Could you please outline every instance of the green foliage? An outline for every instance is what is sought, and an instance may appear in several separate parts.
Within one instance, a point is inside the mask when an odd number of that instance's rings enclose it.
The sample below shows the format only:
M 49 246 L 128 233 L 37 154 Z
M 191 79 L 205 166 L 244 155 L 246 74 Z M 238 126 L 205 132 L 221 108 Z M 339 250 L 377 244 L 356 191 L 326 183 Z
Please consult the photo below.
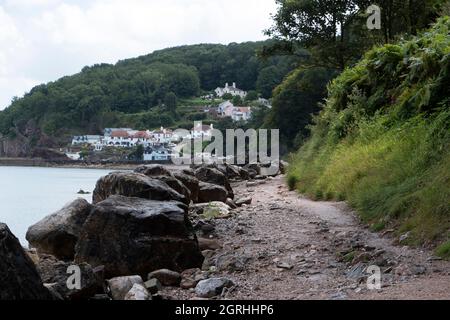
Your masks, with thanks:
M 128 158 L 129 160 L 142 161 L 144 157 L 144 146 L 140 144 L 134 148 L 134 149 L 128 156 Z
M 342 70 L 356 61 L 364 52 L 375 44 L 383 42 L 388 43 L 394 40 L 397 36 L 405 33 L 414 34 L 427 27 L 437 18 L 446 0 L 381 0 L 375 3 L 381 7 L 381 30 L 369 30 L 366 26 L 367 15 L 365 10 L 375 2 L 368 0 L 325 0 L 321 1 L 313 0 L 276 0 L 279 8 L 274 16 L 274 25 L 265 33 L 280 41 L 285 45 L 280 46 L 280 42 L 276 42 L 274 46 L 283 49 L 291 54 L 295 54 L 294 49 L 300 46 L 309 50 L 311 54 L 310 64 Z
M 311 137 L 293 157 L 289 168 L 288 179 L 295 181 L 299 191 L 315 197 L 328 194 L 339 200 L 346 199 L 360 214 L 363 220 L 377 229 L 390 225 L 397 226 L 398 233 L 411 231 L 413 241 L 420 242 L 440 239 L 450 229 L 450 187 L 450 109 L 449 98 L 450 19 L 444 17 L 432 29 L 410 40 L 375 48 L 366 54 L 365 58 L 354 67 L 346 70 L 330 84 L 327 102 L 324 109 L 315 119 Z
M 174 114 L 176 112 L 177 104 L 177 97 L 175 93 L 171 92 L 170 92 L 168 93 L 167 93 L 164 100 L 164 104 L 167 111 Z
M 239 96 L 234 96 L 232 100 L 232 103 L 236 106 L 241 106 L 243 105 L 243 101 L 241 97 Z
M 450 260 L 450 241 L 446 241 L 448 242 L 444 243 L 438 247 L 436 249 L 436 254 L 441 257 L 445 259 Z
M 283 141 L 291 148 L 294 140 L 298 136 L 304 136 L 308 133 L 307 127 L 311 122 L 312 115 L 316 113 L 320 110 L 319 103 L 326 97 L 326 86 L 329 81 L 333 77 L 334 73 L 324 68 L 315 68 L 309 69 L 299 68 L 286 77 L 285 81 L 275 89 L 272 103 L 273 107 L 266 118 L 265 127 L 280 129 L 281 141 Z
M 245 98 L 245 100 L 249 102 L 254 101 L 258 99 L 258 92 L 254 90 L 252 90 L 248 92 Z

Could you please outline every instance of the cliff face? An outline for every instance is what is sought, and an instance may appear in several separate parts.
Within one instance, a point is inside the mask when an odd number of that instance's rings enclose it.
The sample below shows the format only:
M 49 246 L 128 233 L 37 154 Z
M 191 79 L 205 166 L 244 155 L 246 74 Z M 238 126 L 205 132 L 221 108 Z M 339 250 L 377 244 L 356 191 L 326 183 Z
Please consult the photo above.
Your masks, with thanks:
M 31 151 L 30 144 L 27 138 L 23 136 L 18 136 L 14 138 L 0 137 L 0 157 L 26 157 L 30 156 Z
M 21 158 L 41 158 L 49 160 L 57 159 L 58 160 L 66 158 L 65 155 L 51 149 L 59 147 L 53 138 L 49 137 L 38 128 L 33 121 L 30 121 L 22 127 L 12 128 L 10 136 L 0 135 L 0 157 Z

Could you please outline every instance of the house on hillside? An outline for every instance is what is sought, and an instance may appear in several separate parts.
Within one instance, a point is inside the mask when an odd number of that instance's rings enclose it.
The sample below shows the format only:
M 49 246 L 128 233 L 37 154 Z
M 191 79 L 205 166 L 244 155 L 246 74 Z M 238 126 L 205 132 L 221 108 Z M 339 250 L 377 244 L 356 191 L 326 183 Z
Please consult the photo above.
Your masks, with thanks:
M 146 146 L 154 141 L 153 135 L 148 131 L 139 131 L 129 129 L 131 130 L 115 130 L 111 131 L 110 135 L 105 135 L 103 143 L 104 146 L 127 147 L 132 147 L 136 146 L 140 144 Z
M 243 121 L 247 122 L 251 117 L 251 108 L 249 107 L 234 107 L 232 111 L 231 117 L 233 120 L 234 121 Z
M 104 131 L 104 136 L 111 136 L 112 133 L 116 131 L 127 131 L 125 132 L 133 131 L 133 129 L 129 128 L 105 128 Z
M 225 114 L 225 110 L 229 107 L 234 107 L 233 103 L 232 103 L 228 100 L 226 101 L 221 103 L 217 108 L 217 114 L 223 116 Z
M 233 83 L 233 85 L 231 87 L 227 82 L 223 88 L 219 87 L 215 90 L 215 92 L 218 97 L 222 97 L 226 94 L 230 94 L 233 96 L 239 96 L 243 99 L 246 97 L 247 93 L 247 92 L 241 89 L 237 88 L 236 83 Z
M 191 129 L 191 137 L 192 139 L 196 139 L 204 137 L 211 137 L 212 135 L 212 130 L 214 129 L 213 124 L 209 125 L 201 125 L 199 122 L 195 127 Z
M 222 117 L 227 117 L 232 118 L 233 121 L 248 121 L 251 117 L 251 108 L 249 107 L 240 107 L 234 106 L 230 101 L 226 101 L 219 105 L 217 109 L 217 113 Z
M 171 149 L 167 148 L 162 145 L 157 145 L 159 146 L 154 145 L 156 146 L 147 147 L 144 152 L 144 161 L 152 161 L 163 162 L 170 161 L 171 157 Z
M 258 100 L 257 100 L 259 104 L 264 106 L 270 109 L 272 108 L 272 106 L 269 100 L 264 98 L 258 98 Z
M 84 144 L 93 145 L 99 143 L 101 143 L 103 137 L 99 135 L 85 135 L 83 136 L 74 136 L 72 140 L 72 145 L 86 145 Z

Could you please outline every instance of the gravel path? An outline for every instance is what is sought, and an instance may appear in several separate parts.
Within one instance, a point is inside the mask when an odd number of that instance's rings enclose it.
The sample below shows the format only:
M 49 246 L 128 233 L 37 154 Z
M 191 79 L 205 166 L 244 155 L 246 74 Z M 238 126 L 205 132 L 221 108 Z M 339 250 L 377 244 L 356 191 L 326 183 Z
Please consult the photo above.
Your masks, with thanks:
M 371 232 L 361 224 L 345 203 L 327 202 L 314 202 L 286 189 L 282 176 L 248 186 L 245 182 L 233 185 L 237 198 L 251 196 L 253 204 L 234 210 L 231 218 L 212 221 L 215 229 L 209 237 L 215 239 L 223 247 L 218 250 L 205 252 L 208 257 L 205 268 L 212 267 L 216 276 L 223 276 L 233 280 L 236 285 L 230 289 L 225 291 L 221 298 L 226 299 L 411 299 L 450 299 L 450 262 L 438 260 L 431 252 L 400 246 L 388 235 L 382 235 Z M 381 273 L 381 290 L 368 290 L 367 285 L 368 274 L 366 268 L 371 265 L 379 266 Z M 167 289 L 166 294 L 179 299 L 188 299 L 195 298 L 194 290 Z

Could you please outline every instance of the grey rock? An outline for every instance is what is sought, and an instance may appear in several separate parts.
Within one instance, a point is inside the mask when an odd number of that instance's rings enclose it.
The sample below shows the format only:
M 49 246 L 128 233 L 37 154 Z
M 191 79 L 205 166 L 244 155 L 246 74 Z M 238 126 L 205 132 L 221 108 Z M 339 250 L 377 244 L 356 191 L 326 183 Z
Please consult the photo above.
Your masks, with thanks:
M 102 266 L 94 268 L 84 262 L 76 266 L 80 268 L 81 274 L 81 289 L 68 289 L 67 282 L 72 274 L 68 272 L 70 266 L 75 264 L 72 262 L 59 261 L 55 257 L 48 255 L 41 255 L 37 268 L 44 283 L 49 284 L 53 284 L 52 289 L 58 293 L 64 300 L 85 300 L 98 293 L 104 292 L 103 289 L 104 275 Z
M 197 296 L 203 298 L 211 298 L 221 294 L 225 288 L 230 287 L 234 285 L 230 279 L 224 278 L 211 278 L 209 279 L 203 280 L 198 283 L 195 290 Z
M 213 184 L 218 185 L 225 188 L 227 192 L 227 197 L 232 199 L 234 198 L 234 194 L 230 184 L 227 177 L 223 173 L 216 169 L 208 167 L 203 166 L 195 170 L 195 175 L 200 181 Z M 226 202 L 226 197 L 225 199 L 221 202 Z
M 95 205 L 89 217 L 84 226 L 76 247 L 75 262 L 80 263 L 85 262 L 93 266 L 104 265 L 106 278 L 134 274 L 146 276 L 149 271 L 166 268 L 178 271 L 201 266 L 203 262 L 203 257 L 200 252 L 195 234 L 187 216 L 187 209 L 184 204 L 177 202 L 166 202 L 124 197 L 115 195 Z
M 75 246 L 77 242 L 83 225 L 90 213 L 92 206 L 84 199 L 80 198 L 68 204 L 60 210 L 46 217 L 39 222 L 29 228 L 27 232 L 26 237 L 31 246 L 35 247 L 40 253 L 45 253 L 53 255 L 62 260 L 73 260 L 75 252 Z
M 148 279 L 156 279 L 164 286 L 170 286 L 177 287 L 180 285 L 181 279 L 181 274 L 177 272 L 170 270 L 166 269 L 162 269 L 149 273 L 148 275 Z
M 195 203 L 199 202 L 198 201 L 199 191 L 199 181 L 195 176 L 186 174 L 181 172 L 174 172 L 173 174 L 175 178 L 179 180 L 190 192 L 190 196 L 192 201 Z
M 17 238 L 12 234 L 6 224 L 0 223 L 0 300 L 51 300 L 55 298 L 48 289 L 43 285 L 42 280 L 35 266 L 29 256 L 26 254 Z
M 135 284 L 140 284 L 138 285 L 144 286 L 144 282 L 140 276 L 134 275 L 136 276 L 128 276 L 118 277 L 108 280 L 107 283 L 111 296 L 115 300 L 124 300 L 128 292 L 132 289 Z
M 110 195 L 120 195 L 130 197 L 137 197 L 151 200 L 170 201 L 179 201 L 187 204 L 189 203 L 189 199 L 177 192 L 161 180 L 151 178 L 143 174 L 128 172 L 113 172 L 106 176 L 99 179 L 97 182 L 93 195 L 93 202 L 97 203 L 107 199 Z
M 127 294 L 125 295 L 124 300 L 133 301 L 142 301 L 151 300 L 151 296 L 147 290 L 143 285 L 137 283 L 133 285 L 133 286 Z
M 158 279 L 154 278 L 145 282 L 145 288 L 153 295 L 158 293 L 162 288 L 162 286 Z
M 252 199 L 251 197 L 247 197 L 245 198 L 241 198 L 235 201 L 236 205 L 240 207 L 241 206 L 245 204 L 246 205 L 250 205 L 252 203 Z
M 204 182 L 200 182 L 199 187 L 198 202 L 203 203 L 205 203 L 213 201 L 218 201 L 223 202 L 225 203 L 228 197 L 228 193 L 226 189 L 224 187 L 214 184 Z
M 171 175 L 171 171 L 169 169 L 162 165 L 155 164 L 153 165 L 146 165 L 140 166 L 134 170 L 135 172 L 143 174 L 147 176 L 169 176 Z
M 199 282 L 208 278 L 208 273 L 204 272 L 197 268 L 193 269 L 189 269 L 184 271 L 181 273 L 182 279 L 180 285 L 181 289 L 190 289 L 195 288 L 198 283 Z

